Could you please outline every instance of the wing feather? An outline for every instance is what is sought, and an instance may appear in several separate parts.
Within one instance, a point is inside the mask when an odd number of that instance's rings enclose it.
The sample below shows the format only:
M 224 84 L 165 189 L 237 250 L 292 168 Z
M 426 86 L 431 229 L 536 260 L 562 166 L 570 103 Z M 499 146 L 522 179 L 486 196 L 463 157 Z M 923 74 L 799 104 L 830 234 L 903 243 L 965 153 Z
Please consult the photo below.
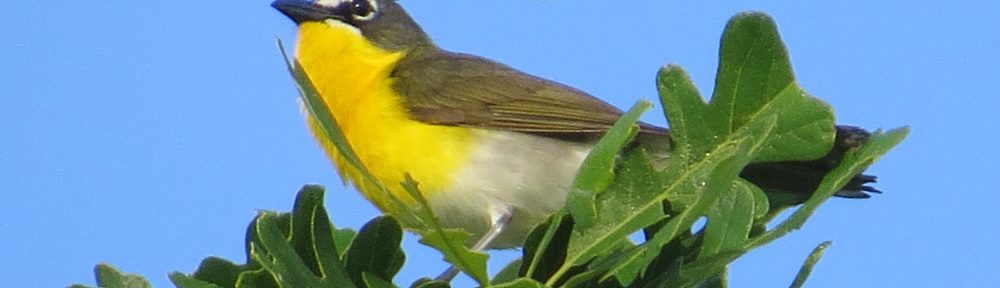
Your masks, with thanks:
M 455 125 L 526 132 L 549 133 L 589 133 L 606 131 L 622 115 L 622 111 L 609 104 L 575 88 L 526 74 L 502 64 L 477 56 L 439 51 L 431 51 L 424 55 L 405 60 L 399 64 L 393 74 L 396 90 L 404 96 L 404 103 L 413 118 L 424 122 L 445 125 Z M 643 132 L 666 135 L 666 129 L 644 123 L 640 126 Z

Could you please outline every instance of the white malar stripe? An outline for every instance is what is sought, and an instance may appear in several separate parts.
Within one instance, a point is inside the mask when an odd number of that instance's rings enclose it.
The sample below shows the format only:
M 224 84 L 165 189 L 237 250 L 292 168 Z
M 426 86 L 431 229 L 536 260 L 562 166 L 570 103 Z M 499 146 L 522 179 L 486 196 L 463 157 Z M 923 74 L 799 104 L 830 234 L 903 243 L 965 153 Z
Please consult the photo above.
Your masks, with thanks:
M 346 29 L 356 34 L 357 35 L 361 35 L 361 31 L 356 27 L 335 19 L 327 19 L 323 22 L 331 27 L 337 28 L 341 28 Z
M 318 5 L 330 8 L 336 7 L 340 5 L 345 3 L 350 4 L 351 0 L 317 0 L 314 2 Z

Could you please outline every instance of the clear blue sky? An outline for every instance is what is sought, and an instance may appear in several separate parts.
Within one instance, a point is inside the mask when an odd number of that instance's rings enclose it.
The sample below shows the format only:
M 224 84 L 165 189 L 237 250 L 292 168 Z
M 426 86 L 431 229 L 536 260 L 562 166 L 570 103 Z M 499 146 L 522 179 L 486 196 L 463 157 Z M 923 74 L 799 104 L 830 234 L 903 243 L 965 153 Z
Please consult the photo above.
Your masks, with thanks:
M 308 133 L 296 100 L 298 95 L 275 47 L 275 36 L 294 42 L 295 25 L 262 1 L 21 1 L 0 10 L 0 220 L 0 287 L 59 287 L 74 283 L 93 283 L 92 266 L 103 261 L 147 276 L 158 287 L 170 287 L 165 275 L 172 271 L 192 272 L 204 256 L 215 255 L 242 261 L 245 226 L 258 209 L 290 210 L 296 190 L 308 182 L 329 186 L 328 203 L 335 224 L 356 228 L 378 213 L 354 191 L 344 188 L 332 167 Z M 998 231 L 1000 187 L 994 179 L 998 168 L 996 123 L 1000 122 L 1000 55 L 1000 2 L 837 1 L 822 3 L 711 2 L 518 0 L 510 1 L 406 1 L 405 7 L 444 48 L 491 57 L 531 73 L 576 86 L 621 107 L 656 96 L 652 78 L 659 66 L 672 62 L 685 67 L 705 94 L 712 90 L 719 36 L 728 18 L 743 10 L 761 10 L 776 18 L 802 86 L 835 107 L 840 122 L 873 129 L 912 125 L 912 136 L 869 171 L 879 176 L 884 194 L 865 201 L 834 199 L 822 208 L 801 231 L 740 259 L 731 269 L 732 287 L 786 287 L 812 247 L 825 240 L 835 241 L 807 284 L 811 287 L 968 287 L 994 283 L 1000 256 Z M 436 275 L 444 266 L 435 252 L 420 247 L 407 235 L 409 259 L 431 264 L 408 265 L 398 279 L 403 286 L 419 276 Z M 646 121 L 664 124 L 659 110 L 646 115 Z

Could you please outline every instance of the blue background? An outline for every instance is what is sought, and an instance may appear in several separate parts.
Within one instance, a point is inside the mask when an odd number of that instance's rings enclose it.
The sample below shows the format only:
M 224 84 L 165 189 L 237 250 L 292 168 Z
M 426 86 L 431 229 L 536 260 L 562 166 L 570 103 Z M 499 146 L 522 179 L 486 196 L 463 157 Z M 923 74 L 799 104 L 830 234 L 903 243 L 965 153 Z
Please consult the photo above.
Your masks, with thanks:
M 294 42 L 295 25 L 262 1 L 14 1 L 0 11 L 0 220 L 0 287 L 59 287 L 74 283 L 93 283 L 92 266 L 103 261 L 147 276 L 158 287 L 170 287 L 165 275 L 172 271 L 193 272 L 201 259 L 212 254 L 242 262 L 245 226 L 258 209 L 290 211 L 295 192 L 305 183 L 327 184 L 331 216 L 339 226 L 358 227 L 379 213 L 351 189 L 346 189 L 306 129 L 294 87 L 276 48 L 275 37 Z M 997 169 L 998 69 L 999 2 L 832 1 L 823 3 L 705 2 L 520 0 L 483 2 L 444 0 L 403 2 L 406 8 L 443 47 L 493 58 L 522 70 L 575 86 L 624 108 L 641 98 L 655 99 L 654 74 L 664 63 L 683 65 L 706 95 L 712 90 L 719 37 L 727 19 L 743 10 L 760 10 L 775 16 L 803 88 L 835 106 L 839 122 L 874 129 L 912 125 L 913 134 L 872 169 L 885 193 L 864 201 L 834 199 L 818 211 L 804 229 L 741 258 L 731 268 L 732 287 L 786 287 L 810 250 L 824 240 L 835 240 L 808 283 L 810 287 L 951 287 L 995 284 L 995 270 L 1000 264 Z M 446 267 L 438 254 L 406 236 L 410 262 L 398 279 L 403 286 L 420 276 L 435 275 Z M 494 271 L 516 252 L 497 253 Z M 660 111 L 647 113 L 645 120 L 664 125 Z

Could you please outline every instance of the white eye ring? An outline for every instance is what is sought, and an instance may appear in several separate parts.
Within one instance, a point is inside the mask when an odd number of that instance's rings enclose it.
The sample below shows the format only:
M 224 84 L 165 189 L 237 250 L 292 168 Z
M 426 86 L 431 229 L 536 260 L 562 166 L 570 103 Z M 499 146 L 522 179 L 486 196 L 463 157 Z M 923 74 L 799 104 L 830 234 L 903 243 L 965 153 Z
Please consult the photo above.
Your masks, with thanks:
M 356 21 L 367 21 L 373 19 L 378 11 L 378 5 L 375 0 L 350 0 L 348 5 L 352 5 L 351 9 L 352 13 L 351 17 Z M 354 13 L 356 8 L 364 8 L 368 9 L 367 14 L 363 15 L 356 14 Z M 356 3 L 360 1 L 365 1 L 368 7 L 360 7 L 361 3 Z

